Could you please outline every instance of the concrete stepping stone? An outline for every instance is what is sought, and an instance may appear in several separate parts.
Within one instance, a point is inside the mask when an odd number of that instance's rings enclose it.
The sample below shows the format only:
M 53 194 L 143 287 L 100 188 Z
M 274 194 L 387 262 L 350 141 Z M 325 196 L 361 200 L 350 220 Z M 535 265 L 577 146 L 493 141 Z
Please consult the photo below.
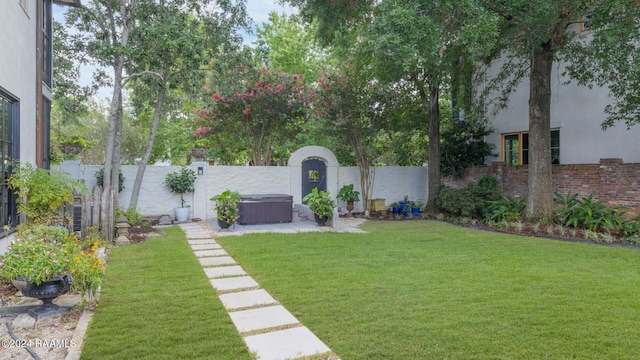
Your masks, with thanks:
M 225 278 L 215 279 L 211 279 L 210 281 L 212 285 L 216 290 L 221 291 L 238 290 L 238 289 L 259 287 L 259 285 L 254 279 L 249 276 L 240 276 L 236 277 Z
M 204 272 L 210 279 L 215 278 L 219 278 L 231 276 L 237 276 L 248 275 L 240 266 L 221 266 L 223 267 L 204 268 Z
M 209 243 L 205 244 L 196 244 L 190 245 L 192 249 L 192 250 L 196 251 L 201 250 L 207 250 L 222 249 L 222 248 L 219 244 L 215 243 Z
M 185 231 L 185 236 L 186 234 L 187 239 L 204 239 L 211 238 L 211 236 L 208 232 L 202 231 Z
M 309 357 L 318 354 L 330 352 L 331 350 L 306 327 L 297 327 L 268 333 L 248 336 L 243 338 L 250 351 L 256 353 L 259 360 L 272 360 L 293 359 L 305 356 Z
M 216 241 L 211 238 L 207 238 L 209 239 L 192 239 L 188 240 L 188 243 L 191 245 L 200 245 L 213 244 L 217 244 Z
M 222 249 L 215 249 L 213 250 L 202 250 L 194 251 L 195 255 L 198 257 L 206 257 L 225 256 L 229 254 L 224 250 Z
M 266 290 L 262 289 L 250 290 L 218 295 L 226 309 L 235 309 L 278 303 Z
M 228 256 L 221 256 L 217 257 L 201 257 L 198 259 L 201 265 L 204 266 L 218 266 L 236 264 L 235 260 L 232 257 Z
M 280 305 L 272 306 L 234 312 L 230 312 L 229 315 L 239 332 L 246 332 L 263 329 L 287 325 L 299 324 L 299 322 L 290 312 Z

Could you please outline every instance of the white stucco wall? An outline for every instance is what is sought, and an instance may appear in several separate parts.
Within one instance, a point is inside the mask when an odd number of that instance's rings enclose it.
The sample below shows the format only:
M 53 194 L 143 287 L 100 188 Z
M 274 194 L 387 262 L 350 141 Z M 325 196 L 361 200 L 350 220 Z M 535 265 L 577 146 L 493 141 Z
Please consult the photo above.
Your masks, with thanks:
M 20 151 L 21 161 L 35 163 L 35 156 L 36 80 L 37 61 L 35 48 L 36 40 L 36 0 L 29 0 L 27 10 L 23 9 L 17 0 L 13 1 L 3 0 L 0 6 L 0 53 L 0 88 L 19 100 L 20 110 Z M 8 244 L 15 239 L 14 234 L 0 238 L 0 253 L 4 253 Z
M 551 129 L 560 129 L 560 164 L 577 164 L 598 163 L 601 158 L 621 158 L 628 163 L 640 162 L 640 126 L 636 126 L 627 131 L 625 124 L 619 124 L 603 132 L 601 125 L 605 118 L 604 107 L 610 103 L 608 89 L 595 87 L 592 89 L 572 83 L 563 85 L 568 79 L 562 76 L 563 65 L 555 63 L 551 79 L 552 98 L 551 103 Z M 496 132 L 487 137 L 487 141 L 496 145 L 496 153 L 500 152 L 501 133 L 528 132 L 529 90 L 529 82 L 526 78 L 509 98 L 508 107 L 495 113 L 495 108 L 488 108 L 488 116 L 491 126 Z M 504 57 L 493 62 L 489 73 L 490 77 L 503 63 Z M 487 158 L 488 162 L 500 161 L 499 157 Z
M 419 201 L 426 204 L 428 197 L 428 168 L 425 166 L 410 166 L 406 167 L 396 166 L 387 166 L 385 167 L 376 167 L 372 194 L 369 196 L 373 199 L 385 199 L 385 205 L 388 207 L 391 203 L 402 201 L 406 195 L 410 201 Z M 360 179 L 359 171 L 358 167 L 338 167 L 338 190 L 345 185 L 354 184 L 354 189 L 361 192 Z M 362 211 L 363 207 L 362 201 L 355 204 L 355 211 Z M 344 210 L 346 205 L 344 201 L 337 201 L 339 207 Z
M 36 81 L 37 60 L 36 55 L 36 0 L 28 0 L 28 14 L 20 5 L 18 0 L 13 1 L 3 1 L 0 13 L 0 32 L 4 35 L 0 36 L 0 87 L 19 99 L 20 105 L 20 152 L 22 162 L 35 163 L 35 157 Z
M 185 202 L 192 208 L 191 217 L 212 218 L 216 216 L 210 198 L 228 189 L 240 192 L 242 194 L 286 194 L 293 195 L 299 188 L 293 189 L 292 184 L 298 183 L 293 179 L 302 175 L 294 173 L 295 167 L 286 166 L 274 167 L 228 166 L 210 166 L 205 162 L 194 162 L 190 167 L 198 174 L 198 167 L 202 167 L 203 175 L 197 175 L 196 190 L 193 194 L 185 194 Z M 394 202 L 402 200 L 406 194 L 410 200 L 427 202 L 427 167 L 378 167 L 375 171 L 375 180 L 372 198 L 384 198 L 387 206 Z M 141 214 L 173 214 L 173 209 L 181 204 L 179 195 L 171 193 L 163 181 L 167 174 L 179 170 L 179 166 L 147 166 L 143 180 L 137 208 Z M 70 161 L 51 168 L 56 171 L 62 171 L 74 178 L 82 179 L 90 190 L 96 183 L 95 174 L 102 166 L 81 164 L 77 161 Z M 354 184 L 356 190 L 360 190 L 358 167 L 334 167 L 336 180 L 330 188 L 330 193 L 333 199 L 342 185 Z M 119 205 L 124 208 L 128 207 L 137 170 L 137 166 L 122 166 L 122 173 L 125 178 L 124 189 L 119 195 Z M 361 202 L 356 204 L 356 210 L 362 210 Z M 337 205 L 344 209 L 345 204 L 339 201 Z M 294 197 L 294 203 L 301 202 Z

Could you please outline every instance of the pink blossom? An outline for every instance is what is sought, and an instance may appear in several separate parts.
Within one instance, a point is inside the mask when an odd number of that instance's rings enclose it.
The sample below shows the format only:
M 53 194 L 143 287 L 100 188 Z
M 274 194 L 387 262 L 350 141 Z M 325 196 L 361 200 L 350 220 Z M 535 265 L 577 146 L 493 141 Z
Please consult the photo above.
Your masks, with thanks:
M 56 254 L 52 252 L 50 255 L 52 257 L 56 257 Z
M 48 269 L 46 271 L 47 276 L 48 275 L 52 272 Z

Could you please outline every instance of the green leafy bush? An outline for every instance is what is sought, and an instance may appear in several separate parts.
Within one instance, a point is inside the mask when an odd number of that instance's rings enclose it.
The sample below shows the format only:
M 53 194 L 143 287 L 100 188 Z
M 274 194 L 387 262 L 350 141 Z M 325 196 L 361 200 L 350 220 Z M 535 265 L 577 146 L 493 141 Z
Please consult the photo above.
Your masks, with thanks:
M 7 182 L 9 188 L 15 192 L 19 197 L 18 202 L 18 211 L 27 216 L 30 221 L 40 224 L 55 224 L 64 225 L 68 224 L 68 219 L 64 219 L 60 209 L 62 205 L 74 203 L 74 191 L 86 191 L 86 186 L 79 182 L 70 178 L 64 174 L 34 167 L 31 163 L 25 163 L 14 169 Z
M 526 204 L 526 200 L 523 198 L 519 198 L 508 196 L 503 196 L 500 200 L 490 201 L 487 212 L 487 219 L 497 221 L 515 222 L 520 220 L 522 212 Z
M 610 232 L 621 230 L 625 222 L 623 216 L 626 208 L 619 206 L 609 208 L 600 200 L 594 200 L 594 194 L 578 199 L 578 194 L 568 194 L 565 196 L 555 193 L 554 201 L 561 206 L 556 212 L 556 216 L 560 222 L 568 226 L 572 226 L 576 228 L 582 228 L 593 232 L 602 231 Z
M 453 215 L 460 216 L 480 218 L 485 218 L 489 202 L 499 199 L 500 194 L 499 192 L 496 178 L 492 176 L 485 176 L 477 182 L 473 182 L 469 184 L 464 188 L 443 188 L 436 200 L 436 206 L 440 209 Z
M 136 210 L 138 209 L 129 209 L 125 210 L 121 209 L 117 209 L 116 212 L 116 217 L 118 217 L 122 215 L 126 218 L 129 225 L 134 225 L 139 224 L 143 222 L 143 218 L 141 214 Z

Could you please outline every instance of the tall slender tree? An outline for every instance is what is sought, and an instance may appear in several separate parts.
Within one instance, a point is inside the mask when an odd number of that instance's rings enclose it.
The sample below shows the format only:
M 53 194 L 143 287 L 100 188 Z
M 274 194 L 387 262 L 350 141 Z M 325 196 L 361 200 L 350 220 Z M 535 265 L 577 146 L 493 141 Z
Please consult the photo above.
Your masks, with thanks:
M 202 0 L 166 0 L 159 3 L 146 3 L 140 6 L 141 18 L 145 18 L 145 26 L 136 28 L 132 33 L 134 57 L 138 60 L 130 64 L 130 73 L 141 73 L 146 70 L 154 73 L 135 79 L 136 84 L 133 88 L 139 101 L 146 102 L 149 106 L 138 103 L 138 113 L 144 109 L 154 109 L 149 133 L 144 152 L 139 163 L 128 209 L 136 209 L 139 193 L 144 173 L 152 152 L 158 130 L 160 126 L 168 90 L 173 89 L 181 89 L 184 93 L 197 94 L 204 83 L 206 73 L 203 71 L 211 56 L 240 43 L 240 38 L 234 31 L 247 25 L 247 19 L 243 4 L 230 3 L 214 9 L 201 9 Z

